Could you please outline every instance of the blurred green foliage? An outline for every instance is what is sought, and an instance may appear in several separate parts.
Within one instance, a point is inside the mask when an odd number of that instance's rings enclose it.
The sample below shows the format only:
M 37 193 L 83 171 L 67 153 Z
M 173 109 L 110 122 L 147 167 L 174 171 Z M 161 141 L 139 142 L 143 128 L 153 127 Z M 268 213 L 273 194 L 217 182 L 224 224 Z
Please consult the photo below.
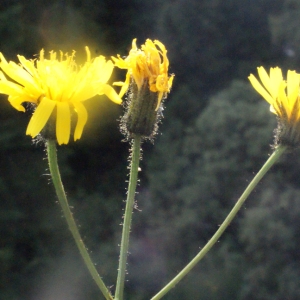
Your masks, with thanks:
M 299 70 L 299 3 L 294 0 L 246 0 L 138 1 L 78 0 L 52 1 L 4 1 L 0 5 L 0 49 L 8 59 L 15 60 L 18 53 L 33 58 L 41 49 L 70 51 L 76 49 L 79 58 L 85 45 L 89 45 L 93 54 L 126 55 L 135 36 L 140 46 L 146 38 L 161 40 L 167 47 L 170 60 L 170 72 L 175 73 L 174 88 L 165 103 L 164 119 L 154 145 L 144 144 L 141 180 L 133 222 L 126 294 L 127 299 L 148 299 L 153 295 L 188 263 L 216 230 L 241 193 L 271 152 L 270 146 L 276 122 L 265 101 L 261 99 L 247 82 L 247 76 L 256 71 L 257 66 L 277 66 Z M 31 114 L 16 112 L 8 103 L 5 97 L 1 97 L 0 156 L 0 300 L 17 299 L 98 299 L 99 294 L 80 257 L 63 219 L 50 180 L 43 146 L 34 144 L 24 133 Z M 216 246 L 198 266 L 165 299 L 299 299 L 299 211 L 299 152 L 285 155 L 256 189 L 242 210 Z M 82 140 L 59 148 L 58 154 L 65 188 L 84 239 L 105 282 L 114 290 L 126 186 L 128 145 L 121 142 L 122 137 L 117 128 L 121 109 L 105 100 L 98 98 L 85 102 L 89 113 L 89 120 Z

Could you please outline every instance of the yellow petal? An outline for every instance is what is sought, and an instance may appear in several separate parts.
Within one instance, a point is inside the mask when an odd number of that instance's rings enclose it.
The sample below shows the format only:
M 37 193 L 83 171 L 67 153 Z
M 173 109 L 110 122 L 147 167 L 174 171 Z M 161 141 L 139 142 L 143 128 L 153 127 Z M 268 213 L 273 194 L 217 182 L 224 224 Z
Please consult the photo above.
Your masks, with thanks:
M 266 71 L 263 67 L 259 67 L 257 68 L 259 76 L 259 77 L 266 90 L 271 94 L 271 90 L 272 88 L 269 74 Z M 272 96 L 273 98 L 273 95 Z
M 25 112 L 25 109 L 23 105 L 22 107 L 22 103 L 26 102 L 24 101 L 24 97 L 20 96 L 11 96 L 13 95 L 9 96 L 8 100 L 11 105 L 17 110 L 20 111 Z
M 24 56 L 18 55 L 17 56 L 24 69 L 27 70 L 27 71 L 31 76 L 36 75 L 37 75 L 35 66 L 34 65 L 33 61 L 27 60 Z
M 116 66 L 121 69 L 128 69 L 128 63 L 118 55 L 118 58 L 112 56 L 111 58 Z
M 120 104 L 122 103 L 122 99 L 120 97 L 116 92 L 111 86 L 107 84 L 103 84 L 100 93 L 99 91 L 99 95 L 103 95 L 104 94 L 112 101 L 118 104 Z
M 56 105 L 56 102 L 51 100 L 44 97 L 41 101 L 33 115 L 28 125 L 27 129 L 26 134 L 31 136 L 34 137 L 39 134 L 47 122 L 53 110 Z
M 173 74 L 172 74 L 169 79 L 168 81 L 168 85 L 169 91 L 169 93 L 172 86 L 175 75 Z
M 123 86 L 124 84 L 125 83 L 120 81 L 118 82 L 113 82 L 113 85 L 116 86 Z
M 281 69 L 277 67 L 274 68 L 270 68 L 270 84 L 269 91 L 274 100 L 275 99 L 276 99 L 278 95 L 279 90 L 278 89 L 281 83 L 282 81 L 283 83 L 283 78 Z
M 81 138 L 82 133 L 85 125 L 87 121 L 88 117 L 87 111 L 83 104 L 80 102 L 73 102 L 74 107 L 76 112 L 77 112 L 78 117 L 76 126 L 74 134 L 74 141 Z
M 93 97 L 98 94 L 98 90 L 101 88 L 101 84 L 99 83 L 97 84 L 95 84 L 95 86 L 88 85 L 84 85 L 81 89 L 79 88 L 76 90 L 74 95 L 68 99 L 71 102 L 77 102 L 81 101 L 82 102 Z
M 158 46 L 164 54 L 165 51 L 166 53 L 166 49 L 164 45 L 165 44 L 163 44 L 159 41 L 158 40 L 154 40 L 154 44 L 157 45 L 158 45 Z
M 288 101 L 289 105 L 294 106 L 294 104 L 298 97 L 299 89 L 299 74 L 298 74 L 294 71 L 290 71 L 290 69 L 287 73 L 287 89 Z
M 269 104 L 273 105 L 274 101 L 274 100 L 268 92 L 266 91 L 255 77 L 252 73 L 248 78 L 250 82 L 256 91 L 268 102 L 269 102 Z
M 164 93 L 163 92 L 159 92 L 158 95 L 158 100 L 157 105 L 155 111 L 157 111 L 160 106 L 162 98 Z
M 277 91 L 277 89 L 280 84 L 283 80 L 282 72 L 280 68 L 278 67 L 274 67 L 276 68 L 270 68 L 270 76 L 272 87 L 275 88 L 275 94 Z
M 278 88 L 278 100 L 283 107 L 284 107 L 286 111 L 288 116 L 290 116 L 291 110 L 291 109 L 288 104 L 288 99 L 285 92 L 286 86 L 286 85 L 285 81 L 281 81 Z M 277 101 L 274 101 L 274 104 L 273 104 L 275 111 L 279 113 L 280 111 L 280 107 L 278 107 Z
M 99 71 L 101 75 L 99 78 L 99 81 L 103 83 L 106 83 L 109 79 L 110 78 L 114 68 L 114 63 L 113 65 L 112 61 L 107 61 L 105 65 L 103 66 L 101 70 L 99 70 Z
M 6 82 L 4 81 L 8 81 L 5 76 L 3 72 L 1 70 L 0 72 L 0 80 Z
M 23 87 L 10 81 L 0 81 L 0 93 L 9 95 L 14 94 L 22 94 L 23 92 Z
M 156 87 L 159 92 L 167 92 L 169 89 L 168 82 L 168 78 L 167 74 L 162 74 L 158 76 L 156 80 Z
M 67 102 L 57 102 L 57 109 L 56 130 L 56 134 L 57 140 L 59 145 L 63 144 L 67 144 L 69 142 L 71 125 L 71 120 L 69 103 Z
M 119 93 L 119 97 L 122 98 L 128 89 L 129 88 L 130 80 L 130 76 L 129 72 L 127 72 L 125 82 L 123 84 L 121 89 Z
M 5 59 L 1 52 L 0 54 L 0 60 L 1 58 L 0 66 L 3 71 L 11 78 L 24 86 L 28 84 L 35 85 L 35 84 L 31 75 L 20 66 L 13 62 L 8 63 Z

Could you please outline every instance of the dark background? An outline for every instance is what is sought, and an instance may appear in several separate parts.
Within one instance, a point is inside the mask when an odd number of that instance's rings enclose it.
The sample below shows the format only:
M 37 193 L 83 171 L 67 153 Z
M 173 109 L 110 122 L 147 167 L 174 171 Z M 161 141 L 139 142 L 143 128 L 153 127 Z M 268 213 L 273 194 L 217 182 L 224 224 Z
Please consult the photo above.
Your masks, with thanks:
M 171 94 L 165 102 L 164 119 L 154 144 L 144 144 L 137 200 L 138 208 L 134 212 L 125 299 L 137 300 L 150 298 L 188 263 L 216 230 L 248 183 L 270 154 L 276 118 L 269 110 L 269 106 L 249 85 L 247 78 L 250 73 L 256 73 L 256 66 L 280 66 L 285 72 L 288 68 L 300 71 L 300 2 L 295 0 L 199 0 L 133 1 L 90 0 L 80 1 L 2 0 L 0 6 L 0 49 L 6 58 L 16 61 L 17 53 L 32 58 L 43 48 L 46 52 L 51 50 L 76 51 L 79 59 L 84 53 L 84 46 L 88 44 L 93 55 L 127 55 L 133 38 L 137 38 L 140 46 L 146 38 L 159 39 L 167 46 L 171 72 L 176 74 Z M 22 114 L 11 107 L 5 97 L 1 96 L 0 121 L 0 300 L 76 300 L 103 299 L 82 262 L 57 202 L 47 167 L 46 154 L 42 145 L 33 144 L 25 132 L 30 117 L 29 113 Z M 289 300 L 300 299 L 300 189 L 299 150 L 284 155 L 254 191 L 234 221 L 214 248 L 183 281 L 167 295 L 165 299 L 195 299 L 216 300 L 224 299 Z M 123 142 L 118 129 L 122 107 L 113 104 L 104 97 L 96 97 L 85 102 L 90 115 L 81 141 L 60 147 L 58 154 L 65 188 L 83 237 L 105 283 L 114 291 L 126 186 L 129 144 Z M 118 81 L 125 72 L 115 72 Z

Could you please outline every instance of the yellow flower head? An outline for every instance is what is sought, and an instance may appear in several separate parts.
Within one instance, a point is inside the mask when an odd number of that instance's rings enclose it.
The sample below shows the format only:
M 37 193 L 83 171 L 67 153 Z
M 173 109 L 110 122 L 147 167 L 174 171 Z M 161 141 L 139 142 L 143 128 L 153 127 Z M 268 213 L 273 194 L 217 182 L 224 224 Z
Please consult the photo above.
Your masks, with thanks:
M 151 92 L 158 92 L 158 99 L 156 107 L 156 111 L 159 107 L 162 99 L 165 94 L 170 91 L 173 81 L 174 75 L 168 76 L 169 61 L 167 57 L 167 51 L 164 45 L 160 41 L 147 39 L 144 45 L 141 46 L 141 49 L 137 49 L 136 40 L 135 38 L 132 43 L 132 48 L 130 51 L 128 56 L 124 59 L 118 55 L 118 58 L 112 57 L 115 64 L 119 68 L 128 70 L 125 82 L 118 82 L 113 84 L 122 86 L 119 96 L 122 97 L 129 87 L 131 76 L 140 91 L 146 80 L 149 84 L 149 88 Z
M 270 105 L 270 110 L 281 118 L 286 118 L 290 121 L 296 121 L 300 119 L 300 110 L 295 111 L 295 104 L 298 108 L 299 96 L 299 92 L 300 74 L 298 74 L 294 71 L 288 71 L 286 80 L 283 79 L 282 72 L 280 67 L 270 68 L 270 75 L 268 75 L 266 71 L 263 67 L 259 67 L 258 72 L 261 83 L 257 80 L 253 74 L 248 77 L 252 85 L 255 89 Z
M 33 137 L 37 136 L 46 125 L 53 112 L 56 117 L 56 137 L 59 144 L 68 144 L 71 131 L 71 111 L 77 112 L 77 122 L 74 134 L 74 141 L 80 138 L 88 118 L 87 112 L 82 102 L 97 95 L 105 95 L 114 102 L 120 104 L 121 100 L 113 88 L 107 83 L 112 73 L 114 67 L 112 61 L 107 61 L 103 56 L 99 56 L 92 60 L 88 46 L 86 48 L 87 60 L 83 66 L 77 66 L 74 59 L 75 51 L 71 55 L 60 53 L 59 60 L 55 52 L 50 52 L 49 60 L 44 57 L 44 50 L 40 51 L 39 59 L 27 60 L 24 56 L 18 55 L 20 65 L 13 62 L 8 62 L 0 52 L 0 67 L 3 72 L 0 71 L 0 93 L 7 94 L 10 104 L 19 111 L 26 111 L 22 105 L 23 102 L 28 102 L 36 105 L 36 109 L 28 125 L 26 134 Z
M 280 67 L 270 68 L 270 73 L 269 75 L 263 67 L 258 67 L 258 74 L 261 82 L 258 81 L 253 74 L 248 77 L 253 87 L 270 105 L 270 110 L 278 116 L 278 127 L 276 131 L 275 144 L 282 143 L 291 146 L 299 146 L 300 144 L 300 89 L 300 75 L 294 71 L 288 71 L 286 80 L 283 79 L 282 72 Z

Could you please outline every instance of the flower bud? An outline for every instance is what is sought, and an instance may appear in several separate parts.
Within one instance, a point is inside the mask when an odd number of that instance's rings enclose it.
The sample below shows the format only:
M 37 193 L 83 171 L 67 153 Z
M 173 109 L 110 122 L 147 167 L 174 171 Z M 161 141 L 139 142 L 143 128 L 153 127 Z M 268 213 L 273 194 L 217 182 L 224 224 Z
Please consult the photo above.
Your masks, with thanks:
M 161 118 L 162 101 L 166 98 L 167 93 L 170 92 L 174 75 L 168 76 L 168 71 L 169 61 L 167 57 L 167 51 L 164 45 L 157 40 L 153 41 L 147 39 L 145 44 L 139 50 L 136 45 L 136 38 L 132 43 L 132 47 L 128 56 L 124 59 L 119 56 L 117 58 L 111 57 L 117 67 L 128 70 L 125 82 L 117 82 L 113 84 L 122 86 L 120 93 L 121 98 L 128 89 L 128 96 L 125 104 L 125 113 L 121 120 L 121 131 L 127 138 L 132 138 L 136 135 L 140 135 L 144 138 L 152 139 L 157 132 L 158 124 Z

